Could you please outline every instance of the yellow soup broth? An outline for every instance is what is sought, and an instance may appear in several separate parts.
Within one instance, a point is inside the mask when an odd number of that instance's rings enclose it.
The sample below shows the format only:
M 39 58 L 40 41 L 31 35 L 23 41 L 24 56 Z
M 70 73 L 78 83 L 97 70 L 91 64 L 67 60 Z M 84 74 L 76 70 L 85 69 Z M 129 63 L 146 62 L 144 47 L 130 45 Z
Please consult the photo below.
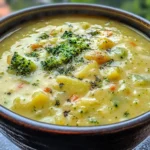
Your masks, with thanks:
M 82 16 L 61 16 L 53 18 L 45 18 L 41 20 L 32 21 L 20 26 L 6 38 L 0 41 L 0 47 L 1 54 L 0 61 L 0 104 L 19 114 L 29 118 L 43 122 L 60 125 L 75 126 L 90 126 L 110 124 L 133 118 L 150 110 L 150 40 L 131 28 L 119 22 L 111 20 L 107 18 L 99 17 L 101 18 Z

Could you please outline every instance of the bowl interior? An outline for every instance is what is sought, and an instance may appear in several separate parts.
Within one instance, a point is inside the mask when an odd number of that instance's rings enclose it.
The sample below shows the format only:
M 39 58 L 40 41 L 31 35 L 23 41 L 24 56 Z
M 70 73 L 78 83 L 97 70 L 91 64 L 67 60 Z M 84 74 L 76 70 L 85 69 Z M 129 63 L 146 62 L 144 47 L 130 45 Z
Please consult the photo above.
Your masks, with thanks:
M 76 15 L 86 15 L 103 16 L 108 17 L 115 20 L 120 21 L 137 30 L 149 38 L 150 36 L 150 22 L 140 17 L 122 10 L 117 9 L 109 7 L 98 5 L 76 4 L 59 4 L 55 5 L 48 5 L 30 8 L 14 13 L 7 17 L 2 19 L 1 21 L 0 28 L 1 41 L 6 34 L 9 35 L 9 32 L 17 26 L 26 22 L 32 20 L 36 18 L 41 18 L 46 16 L 67 15 L 75 14 Z M 0 116 L 13 122 L 17 122 L 21 125 L 23 124 L 24 126 L 37 128 L 39 130 L 47 131 L 51 132 L 53 129 L 53 132 L 68 133 L 73 132 L 74 134 L 83 133 L 94 133 L 99 132 L 104 133 L 117 132 L 121 130 L 124 130 L 128 128 L 132 128 L 139 125 L 146 123 L 150 120 L 150 112 L 148 112 L 140 116 L 130 120 L 110 125 L 99 126 L 89 127 L 67 127 L 43 123 L 31 120 L 24 117 L 18 115 L 5 108 L 2 106 L 0 106 L 1 110 Z

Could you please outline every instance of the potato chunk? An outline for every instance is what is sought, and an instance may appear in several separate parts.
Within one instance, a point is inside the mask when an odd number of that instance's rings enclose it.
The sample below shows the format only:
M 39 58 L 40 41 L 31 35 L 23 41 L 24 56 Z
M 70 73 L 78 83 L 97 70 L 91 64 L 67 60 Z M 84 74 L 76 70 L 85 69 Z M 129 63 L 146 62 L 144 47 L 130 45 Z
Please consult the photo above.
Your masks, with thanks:
M 134 85 L 139 86 L 145 86 L 150 85 L 150 75 L 142 74 L 134 74 L 130 77 L 132 77 L 132 81 Z
M 116 44 L 114 42 L 107 38 L 102 38 L 104 39 L 100 39 L 98 43 L 98 47 L 103 50 L 106 50 L 111 48 Z
M 24 116 L 29 117 L 30 115 L 31 119 L 39 110 L 40 112 L 40 114 L 43 115 L 48 111 L 48 107 L 50 106 L 50 100 L 48 96 L 49 95 L 47 95 L 42 92 L 37 92 L 33 94 L 32 99 L 32 100 L 26 103 L 22 101 L 20 97 L 19 99 L 19 97 L 14 100 L 13 105 L 11 109 L 16 112 Z M 33 113 L 34 112 L 36 113 Z
M 80 108 L 83 107 L 87 108 L 87 111 L 89 107 L 93 107 L 94 105 L 94 107 L 98 105 L 99 103 L 97 99 L 93 98 L 83 98 L 79 99 L 76 103 L 75 106 L 80 107 Z
M 51 38 L 49 41 L 51 45 L 52 43 L 52 45 L 57 43 L 58 39 L 59 38 L 53 37 L 55 38 Z
M 127 59 L 125 58 L 128 56 L 128 52 L 126 48 L 122 47 L 113 47 L 109 54 L 110 55 L 112 59 L 117 60 Z
M 81 81 L 80 80 L 65 76 L 61 75 L 59 76 L 57 76 L 56 81 L 58 82 L 59 86 L 57 88 L 66 92 L 71 96 L 75 94 L 79 96 L 85 95 L 89 90 L 90 88 L 90 84 L 85 82 Z
M 82 22 L 81 24 L 82 28 L 86 30 L 87 29 L 90 27 L 90 24 L 86 22 Z
M 103 75 L 109 79 L 110 80 L 116 80 L 120 79 L 120 72 L 119 68 L 115 67 L 111 67 L 113 68 L 106 68 L 103 73 Z
M 12 57 L 11 55 L 8 55 L 7 58 L 7 64 L 9 64 L 10 66 Z
M 33 94 L 31 104 L 37 108 L 37 109 L 41 109 L 48 106 L 49 104 L 49 97 L 45 94 L 42 92 L 37 92 Z
M 93 98 L 83 98 L 79 99 L 79 100 L 74 102 L 73 107 L 74 108 L 76 108 L 72 110 L 72 113 L 76 115 L 78 117 L 84 115 L 82 114 L 86 114 L 89 113 L 93 111 L 93 109 L 96 109 L 100 104 L 100 103 L 97 99 Z
M 88 60 L 95 60 L 98 64 L 102 64 L 110 60 L 110 57 L 106 54 L 102 52 L 98 51 L 93 51 L 86 53 L 84 57 Z
M 21 110 L 22 112 L 22 109 L 29 109 L 31 105 L 28 103 L 23 103 L 21 99 L 21 98 L 18 97 L 14 99 L 13 103 L 12 110 L 19 110 L 17 111 Z
M 80 70 L 75 73 L 75 77 L 80 78 L 94 78 L 95 80 L 95 75 L 99 75 L 99 67 L 96 61 L 92 61 L 94 62 L 88 64 L 84 67 L 80 68 Z

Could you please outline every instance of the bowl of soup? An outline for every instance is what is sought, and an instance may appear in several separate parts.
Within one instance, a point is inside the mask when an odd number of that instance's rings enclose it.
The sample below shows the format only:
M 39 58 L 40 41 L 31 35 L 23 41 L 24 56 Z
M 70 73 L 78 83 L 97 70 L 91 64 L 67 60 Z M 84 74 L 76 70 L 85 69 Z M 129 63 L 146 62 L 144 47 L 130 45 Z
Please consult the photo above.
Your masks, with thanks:
M 149 135 L 150 129 L 150 50 L 150 22 L 136 15 L 114 8 L 99 5 L 77 4 L 58 4 L 56 5 L 49 5 L 30 8 L 14 13 L 7 17 L 1 20 L 0 29 L 1 40 L 0 47 L 0 110 L 0 114 L 1 118 L 0 122 L 2 133 L 22 149 L 91 149 L 126 149 L 124 150 L 133 148 L 140 142 Z

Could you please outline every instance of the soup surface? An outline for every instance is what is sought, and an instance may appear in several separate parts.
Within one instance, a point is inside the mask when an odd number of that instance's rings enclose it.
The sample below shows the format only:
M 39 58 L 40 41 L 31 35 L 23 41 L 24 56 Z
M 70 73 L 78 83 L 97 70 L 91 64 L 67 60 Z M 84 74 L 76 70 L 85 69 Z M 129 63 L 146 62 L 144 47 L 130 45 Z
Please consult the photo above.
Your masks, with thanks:
M 5 38 L 1 39 L 0 48 L 1 53 L 0 64 L 0 104 L 19 114 L 32 119 L 53 124 L 72 126 L 91 126 L 115 123 L 135 117 L 150 110 L 150 40 L 134 30 L 121 23 L 105 18 L 100 18 L 81 16 L 62 16 L 64 17 L 47 18 L 30 22 L 19 27 Z

